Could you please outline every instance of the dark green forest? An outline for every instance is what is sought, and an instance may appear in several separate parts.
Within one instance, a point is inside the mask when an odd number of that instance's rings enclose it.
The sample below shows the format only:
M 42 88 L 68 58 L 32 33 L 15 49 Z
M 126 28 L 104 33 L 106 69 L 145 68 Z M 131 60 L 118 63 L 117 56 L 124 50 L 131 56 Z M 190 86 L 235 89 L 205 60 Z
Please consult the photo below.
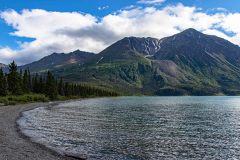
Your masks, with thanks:
M 6 103 L 1 101 L 1 99 L 6 100 L 5 96 L 9 100 L 18 99 L 15 97 L 22 97 L 24 102 L 33 101 L 46 101 L 46 99 L 52 100 L 56 100 L 76 98 L 97 97 L 118 96 L 119 94 L 113 91 L 99 87 L 82 84 L 66 82 L 61 78 L 58 79 L 54 77 L 54 75 L 49 71 L 41 75 L 37 74 L 32 75 L 28 69 L 19 71 L 17 64 L 13 61 L 9 66 L 9 72 L 5 74 L 1 68 L 0 71 L 0 103 Z

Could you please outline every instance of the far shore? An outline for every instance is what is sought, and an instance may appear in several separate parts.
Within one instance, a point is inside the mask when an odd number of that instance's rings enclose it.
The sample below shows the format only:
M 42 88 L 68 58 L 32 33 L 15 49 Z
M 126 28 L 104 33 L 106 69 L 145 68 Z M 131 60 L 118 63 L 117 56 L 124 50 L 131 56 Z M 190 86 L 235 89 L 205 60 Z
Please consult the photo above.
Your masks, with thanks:
M 36 103 L 19 105 L 11 106 L 4 106 L 0 107 L 0 159 L 7 160 L 62 160 L 72 160 L 77 159 L 77 158 L 65 156 L 59 154 L 53 151 L 52 151 L 41 145 L 33 142 L 27 137 L 22 134 L 18 128 L 16 121 L 19 117 L 23 111 L 30 110 L 38 107 L 54 105 L 55 104 L 62 103 L 60 102 L 55 102 L 51 103 Z

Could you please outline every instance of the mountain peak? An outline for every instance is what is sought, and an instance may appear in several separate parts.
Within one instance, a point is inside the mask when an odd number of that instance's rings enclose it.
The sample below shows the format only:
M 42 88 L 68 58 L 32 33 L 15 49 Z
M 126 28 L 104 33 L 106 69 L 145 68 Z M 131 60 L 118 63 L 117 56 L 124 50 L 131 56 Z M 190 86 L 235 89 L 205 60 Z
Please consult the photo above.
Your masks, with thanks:
M 148 38 L 142 37 L 126 37 L 118 41 L 101 52 L 101 54 L 107 54 L 105 53 L 111 54 L 119 54 L 118 58 L 119 57 L 121 57 L 120 54 L 126 55 L 127 54 L 124 54 L 129 52 L 138 54 L 146 56 L 154 55 L 160 48 L 160 40 L 159 40 L 155 38 L 147 37 Z M 121 53 L 118 52 L 121 51 Z M 115 55 L 111 55 L 113 56 Z
M 66 54 L 95 54 L 91 52 L 92 53 L 84 51 L 78 49 L 72 52 Z
M 187 29 L 186 29 L 182 32 L 195 32 L 202 33 L 197 30 L 193 28 L 189 28 Z
M 195 29 L 191 28 L 187 29 L 177 34 L 180 35 L 185 35 L 189 37 L 193 37 L 201 35 L 202 35 L 204 34 L 200 32 Z

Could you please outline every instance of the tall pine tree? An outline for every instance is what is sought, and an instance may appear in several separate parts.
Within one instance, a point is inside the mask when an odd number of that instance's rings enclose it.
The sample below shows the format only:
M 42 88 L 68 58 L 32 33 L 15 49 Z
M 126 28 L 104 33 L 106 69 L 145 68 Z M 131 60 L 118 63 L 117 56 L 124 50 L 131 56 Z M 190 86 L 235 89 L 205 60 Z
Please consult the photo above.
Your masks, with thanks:
M 45 85 L 44 80 L 42 76 L 40 76 L 39 81 L 39 93 L 44 94 L 45 92 Z
M 64 86 L 63 79 L 61 78 L 58 84 L 58 93 L 62 96 L 66 95 L 64 93 Z
M 48 97 L 52 100 L 56 99 L 58 94 L 57 89 L 56 82 L 52 74 L 48 71 L 47 75 L 46 84 L 46 88 L 45 92 Z
M 0 96 L 6 96 L 7 94 L 7 81 L 2 69 L 0 69 Z
M 8 79 L 8 83 L 9 91 L 12 93 L 10 94 L 17 95 L 22 94 L 21 83 L 21 79 L 20 75 L 17 71 L 17 66 L 15 62 L 14 61 L 10 64 L 9 65 L 9 70 Z
M 39 75 L 37 74 L 33 77 L 32 81 L 33 91 L 35 93 L 39 93 L 40 89 L 39 82 Z
M 24 72 L 23 78 L 22 82 L 23 80 L 23 89 L 24 93 L 29 93 L 31 88 L 30 89 L 29 81 L 28 77 L 29 78 L 28 72 L 26 69 Z

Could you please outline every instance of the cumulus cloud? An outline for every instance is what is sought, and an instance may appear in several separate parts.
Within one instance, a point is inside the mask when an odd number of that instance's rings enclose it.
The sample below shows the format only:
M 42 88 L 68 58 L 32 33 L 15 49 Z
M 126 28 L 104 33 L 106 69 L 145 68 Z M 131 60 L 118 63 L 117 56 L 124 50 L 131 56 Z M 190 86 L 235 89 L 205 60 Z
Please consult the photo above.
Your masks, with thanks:
M 1 13 L 1 18 L 5 20 L 6 23 L 14 28 L 16 30 L 10 34 L 13 36 L 23 37 L 34 38 L 35 40 L 31 42 L 26 42 L 19 45 L 21 49 L 13 52 L 18 54 L 8 54 L 11 50 L 7 48 L 2 48 L 0 51 L 0 60 L 5 59 L 9 59 L 9 61 L 14 58 L 21 63 L 25 63 L 30 61 L 35 60 L 52 52 L 66 52 L 80 48 L 84 50 L 90 50 L 94 51 L 94 48 L 90 47 L 89 43 L 91 43 L 89 39 L 81 39 L 81 37 L 74 39 L 64 35 L 59 35 L 55 34 L 56 31 L 61 29 L 68 28 L 72 30 L 83 29 L 91 26 L 96 24 L 97 20 L 94 16 L 87 14 L 83 14 L 76 12 L 49 12 L 44 10 L 38 9 L 32 10 L 24 10 L 20 13 L 13 10 L 9 10 Z M 5 55 L 15 55 L 13 56 L 3 56 Z M 27 59 L 24 57 L 28 57 Z
M 139 0 L 138 3 L 147 4 L 153 5 L 154 4 L 160 4 L 164 2 L 166 0 Z
M 185 5 L 180 4 L 163 7 L 159 9 L 155 7 L 143 7 L 145 8 L 135 7 L 127 8 L 105 16 L 99 19 L 92 15 L 75 12 L 52 12 L 40 9 L 24 10 L 21 12 L 17 12 L 13 10 L 8 10 L 0 13 L 1 18 L 9 25 L 13 27 L 15 31 L 11 33 L 11 36 L 33 38 L 33 42 L 23 42 L 19 44 L 20 49 L 14 50 L 8 47 L 0 48 L 0 62 L 7 63 L 14 59 L 21 64 L 27 63 L 55 52 L 70 52 L 78 49 L 97 53 L 121 38 L 128 36 L 149 37 L 161 38 L 172 35 L 188 28 L 194 28 L 208 34 L 213 34 L 231 41 L 236 44 L 240 44 L 240 29 L 238 24 L 238 20 L 240 17 L 240 13 L 228 13 L 219 11 L 213 14 L 209 14 L 202 11 L 195 7 L 183 6 Z M 231 32 L 231 36 L 225 33 Z
M 102 11 L 100 10 L 105 10 L 109 8 L 109 6 L 101 6 L 103 7 L 98 7 L 98 10 Z

